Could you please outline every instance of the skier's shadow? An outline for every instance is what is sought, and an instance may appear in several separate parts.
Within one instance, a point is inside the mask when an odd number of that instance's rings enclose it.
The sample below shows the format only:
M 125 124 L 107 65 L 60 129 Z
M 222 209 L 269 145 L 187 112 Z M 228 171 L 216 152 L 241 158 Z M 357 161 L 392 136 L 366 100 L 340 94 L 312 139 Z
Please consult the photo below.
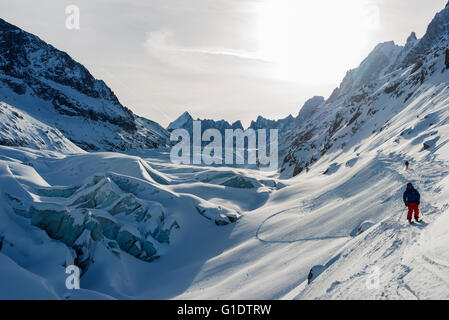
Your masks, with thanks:
M 428 223 L 425 222 L 417 223 L 416 222 L 411 225 L 420 229 L 424 229 L 427 225 L 428 227 Z

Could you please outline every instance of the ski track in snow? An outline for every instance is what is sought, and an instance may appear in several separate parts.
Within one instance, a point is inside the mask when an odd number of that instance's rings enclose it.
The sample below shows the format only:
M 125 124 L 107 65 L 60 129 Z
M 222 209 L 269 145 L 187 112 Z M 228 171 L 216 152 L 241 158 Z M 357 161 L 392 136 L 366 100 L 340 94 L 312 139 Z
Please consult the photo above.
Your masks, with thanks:
M 342 256 L 337 263 L 324 272 L 309 288 L 304 284 L 289 294 L 286 298 L 308 299 L 312 298 L 327 299 L 348 299 L 357 298 L 390 299 L 419 299 L 448 298 L 449 286 L 448 276 L 449 268 L 449 261 L 442 261 L 431 254 L 434 245 L 431 233 L 426 229 L 431 225 L 441 216 L 442 208 L 433 207 L 429 202 L 433 199 L 431 195 L 439 191 L 437 185 L 449 172 L 449 163 L 441 161 L 417 163 L 415 168 L 405 172 L 403 176 L 406 181 L 413 181 L 420 186 L 420 192 L 424 196 L 421 207 L 421 214 L 425 220 L 423 224 L 416 224 L 409 226 L 405 219 L 406 211 L 398 219 L 394 219 L 394 214 L 372 230 L 363 238 L 355 243 L 347 250 L 343 250 Z M 364 251 L 360 260 L 365 261 L 371 256 L 377 259 L 371 259 L 371 265 L 377 265 L 381 267 L 381 285 L 379 290 L 370 291 L 363 287 L 368 275 L 364 272 L 353 273 L 350 277 L 347 272 L 343 279 L 338 269 L 344 269 L 351 262 L 355 262 L 354 258 L 345 262 L 345 257 L 360 254 L 360 251 Z M 331 283 L 326 277 L 332 278 L 336 275 L 340 279 Z
M 448 54 L 449 5 L 432 20 L 422 40 L 410 35 L 405 46 L 398 46 L 392 41 L 379 44 L 356 69 L 350 70 L 328 99 L 315 97 L 307 101 L 297 116 L 273 121 L 259 117 L 251 126 L 255 128 L 279 128 L 279 172 L 267 177 L 256 170 L 258 166 L 233 167 L 171 164 L 168 149 L 140 150 L 159 147 L 168 148 L 168 132 L 156 123 L 134 115 L 120 104 L 112 91 L 64 53 L 0 19 L 7 41 L 13 49 L 0 55 L 11 67 L 0 74 L 0 157 L 0 298 L 127 299 L 449 299 L 449 117 Z M 421 210 L 425 223 L 408 226 L 402 194 L 409 180 L 422 193 Z M 65 287 L 65 265 L 80 264 L 84 270 L 80 291 L 68 292 Z M 369 267 L 379 267 L 379 286 L 371 290 L 367 284 Z M 170 126 L 189 128 L 193 119 L 187 112 Z M 128 150 L 126 154 L 110 152 L 85 153 L 80 147 L 87 150 Z M 211 127 L 230 126 L 223 121 L 207 121 Z M 405 160 L 411 161 L 411 170 L 404 171 Z
M 321 237 L 312 237 L 297 239 L 289 240 L 283 239 L 285 240 L 276 240 L 270 239 L 272 240 L 263 239 L 261 236 L 261 231 L 265 224 L 270 220 L 278 216 L 283 214 L 288 213 L 293 210 L 300 212 L 295 214 L 295 219 L 299 219 L 306 214 L 299 210 L 304 206 L 297 206 L 295 207 L 289 208 L 276 213 L 270 216 L 261 223 L 258 228 L 256 232 L 256 238 L 260 241 L 264 243 L 292 243 L 310 241 L 316 241 L 336 239 L 347 239 L 348 235 L 325 236 Z
M 6 256 L 42 281 L 44 287 L 32 289 L 47 295 L 49 290 L 59 297 L 102 299 L 106 298 L 179 299 L 356 299 L 364 298 L 383 299 L 423 299 L 443 296 L 448 290 L 449 257 L 445 256 L 437 246 L 441 241 L 428 229 L 435 226 L 444 209 L 433 203 L 434 197 L 442 191 L 442 179 L 449 174 L 449 163 L 433 158 L 425 158 L 415 163 L 411 170 L 405 172 L 402 163 L 405 155 L 398 153 L 369 153 L 348 170 L 341 169 L 332 176 L 323 178 L 320 168 L 306 180 L 278 181 L 260 177 L 255 171 L 229 168 L 174 166 L 164 160 L 167 155 L 154 155 L 143 159 L 113 153 L 83 154 L 69 157 L 43 152 L 17 148 L 3 148 L 1 179 L 8 179 L 8 192 L 31 194 L 36 193 L 36 188 L 66 190 L 68 186 L 79 185 L 98 170 L 104 176 L 128 178 L 132 181 L 152 181 L 150 185 L 168 195 L 177 190 L 188 193 L 196 199 L 207 199 L 211 204 L 224 204 L 240 212 L 243 216 L 237 223 L 223 227 L 216 226 L 196 212 L 186 211 L 186 201 L 180 206 L 163 200 L 165 196 L 158 196 L 170 212 L 174 211 L 181 229 L 175 233 L 169 246 L 161 248 L 161 259 L 149 263 L 141 262 L 123 253 L 120 263 L 99 247 L 97 261 L 83 278 L 84 290 L 76 295 L 66 293 L 61 287 L 65 274 L 56 261 L 67 248 L 60 242 L 50 242 L 58 248 L 48 252 L 48 237 L 10 212 L 3 219 L 10 216 L 15 222 L 9 225 L 10 231 L 0 229 L 0 236 L 3 246 L 0 257 Z M 426 224 L 409 226 L 402 200 L 403 187 L 409 181 L 415 183 L 422 195 L 421 211 Z M 366 290 L 366 269 L 369 265 L 378 265 L 381 269 L 381 290 Z M 237 175 L 257 186 L 252 189 L 225 188 L 221 183 Z M 321 274 L 315 277 L 311 285 L 307 285 L 307 277 L 312 266 L 325 265 Z M 359 236 L 352 231 L 368 219 L 375 224 Z M 378 194 L 356 187 L 365 184 L 367 178 Z M 17 241 L 23 233 L 31 235 L 32 245 Z M 38 201 L 61 201 L 56 198 L 40 196 Z M 251 210 L 244 210 L 250 196 L 254 200 Z M 279 183 L 280 188 L 268 187 L 264 184 Z M 48 258 L 36 257 L 37 252 Z M 165 184 L 158 185 L 153 178 Z M 19 238 L 10 238 L 15 232 Z M 96 165 L 85 166 L 93 161 Z M 158 277 L 147 277 L 155 273 Z M 177 196 L 186 197 L 183 192 Z

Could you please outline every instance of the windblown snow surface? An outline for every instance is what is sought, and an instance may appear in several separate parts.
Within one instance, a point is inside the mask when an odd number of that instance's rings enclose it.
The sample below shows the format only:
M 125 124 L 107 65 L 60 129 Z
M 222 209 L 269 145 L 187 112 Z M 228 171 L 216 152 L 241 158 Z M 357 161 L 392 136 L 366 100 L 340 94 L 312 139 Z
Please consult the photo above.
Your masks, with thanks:
M 408 299 L 449 299 L 449 200 L 449 107 L 449 88 L 437 73 L 405 106 L 395 98 L 383 98 L 381 102 L 387 107 L 370 120 L 385 124 L 381 130 L 361 129 L 346 141 L 345 148 L 326 153 L 308 170 L 291 179 L 279 179 L 279 175 L 267 176 L 256 170 L 239 168 L 175 165 L 169 161 L 169 150 L 134 151 L 132 155 L 113 153 L 66 153 L 0 145 L 0 298 L 59 299 Z M 424 224 L 408 226 L 402 193 L 410 180 L 421 193 Z M 81 290 L 66 290 L 66 266 L 73 264 L 82 267 Z M 375 288 L 367 285 L 372 267 L 379 269 L 379 285 Z M 4 117 L 20 122 L 7 106 Z M 412 163 L 409 172 L 404 169 L 405 159 Z
M 276 176 L 268 177 L 249 169 L 178 165 L 170 163 L 167 151 L 136 152 L 132 155 L 112 153 L 82 153 L 72 155 L 14 147 L 0 147 L 0 261 L 0 298 L 99 299 L 107 298 L 172 299 L 442 299 L 449 298 L 448 186 L 449 160 L 449 111 L 447 107 L 449 92 L 447 88 L 435 95 L 430 93 L 390 117 L 390 126 L 379 133 L 364 139 L 351 150 L 324 156 L 309 171 L 289 180 L 279 180 Z M 412 181 L 422 194 L 422 211 L 425 224 L 408 226 L 402 195 L 407 181 Z M 74 263 L 83 266 L 80 291 L 68 291 L 65 286 L 65 266 Z M 377 288 L 366 287 L 371 265 L 380 269 L 380 282 Z M 411 169 L 406 171 L 403 164 L 406 159 L 411 162 Z M 307 284 L 312 267 L 311 283 Z
M 4 144 L 21 146 L 0 146 L 0 299 L 369 299 L 449 299 L 449 81 L 449 55 L 447 33 L 449 26 L 449 5 L 435 19 L 425 37 L 419 43 L 413 35 L 401 51 L 392 43 L 383 44 L 355 71 L 350 72 L 339 89 L 311 115 L 303 118 L 303 125 L 282 138 L 280 149 L 288 152 L 279 173 L 268 176 L 250 168 L 176 165 L 169 161 L 169 150 L 131 151 L 127 153 L 83 153 L 58 132 L 15 105 L 2 103 L 0 117 L 5 124 L 0 136 Z M 422 195 L 421 208 L 424 224 L 408 225 L 402 196 L 407 182 L 412 182 Z M 65 267 L 74 264 L 82 269 L 81 290 L 67 290 Z M 377 270 L 378 282 L 372 282 L 372 270 Z M 405 170 L 406 159 L 412 164 L 410 170 Z M 384 58 L 386 53 L 393 55 L 394 60 Z

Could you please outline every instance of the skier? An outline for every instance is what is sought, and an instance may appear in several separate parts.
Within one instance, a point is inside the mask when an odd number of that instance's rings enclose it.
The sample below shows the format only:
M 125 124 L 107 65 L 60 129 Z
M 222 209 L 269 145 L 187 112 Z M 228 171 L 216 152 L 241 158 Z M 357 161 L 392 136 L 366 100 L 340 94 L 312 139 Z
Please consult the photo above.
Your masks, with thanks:
M 407 160 L 405 163 L 406 166 L 406 170 L 410 169 L 409 168 L 409 163 Z
M 422 222 L 419 217 L 420 213 L 419 211 L 420 199 L 420 195 L 418 191 L 413 187 L 412 183 L 408 183 L 406 191 L 404 192 L 403 199 L 406 207 L 408 207 L 408 214 L 407 218 L 411 225 L 412 224 L 413 224 L 412 220 L 413 214 L 417 223 Z

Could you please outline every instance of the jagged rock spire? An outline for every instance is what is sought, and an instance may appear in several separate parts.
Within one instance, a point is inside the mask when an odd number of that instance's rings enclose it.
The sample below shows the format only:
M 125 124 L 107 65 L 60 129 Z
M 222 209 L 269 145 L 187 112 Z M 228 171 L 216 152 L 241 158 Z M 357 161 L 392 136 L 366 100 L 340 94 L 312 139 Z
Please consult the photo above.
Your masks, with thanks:
M 408 44 L 413 41 L 416 41 L 417 39 L 416 33 L 414 32 L 413 31 L 407 39 L 407 44 Z

